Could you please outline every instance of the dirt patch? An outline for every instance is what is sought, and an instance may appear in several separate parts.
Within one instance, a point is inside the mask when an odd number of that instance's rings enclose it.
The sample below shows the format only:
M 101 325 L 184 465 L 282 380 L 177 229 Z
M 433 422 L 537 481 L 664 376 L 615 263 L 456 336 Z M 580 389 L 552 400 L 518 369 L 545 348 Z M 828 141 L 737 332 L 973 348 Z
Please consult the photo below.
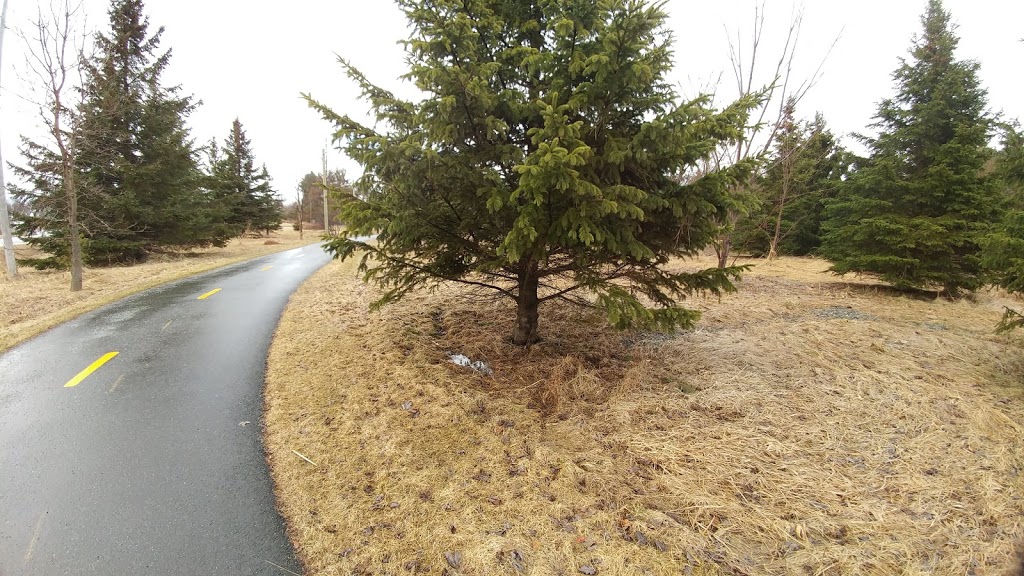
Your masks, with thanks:
M 155 254 L 145 263 L 127 267 L 87 268 L 84 272 L 84 289 L 76 293 L 69 292 L 70 272 L 40 271 L 20 265 L 18 278 L 10 279 L 0 270 L 0 348 L 1 352 L 56 325 L 108 303 L 149 288 L 226 265 L 320 241 L 318 234 L 305 234 L 303 239 L 286 224 L 285 228 L 272 234 L 274 245 L 264 245 L 264 239 L 246 238 L 233 240 L 223 248 L 212 248 L 176 254 Z M 23 245 L 15 248 L 17 258 L 39 256 L 39 252 L 31 247 Z M 3 266 L 3 256 L 0 252 L 0 266 Z
M 993 334 L 1005 300 L 998 294 L 982 294 L 972 302 L 929 301 L 877 293 L 869 280 L 839 280 L 822 272 L 828 265 L 816 260 L 782 259 L 748 274 L 738 295 L 692 301 L 706 315 L 696 330 L 674 335 L 610 332 L 590 313 L 550 305 L 541 312 L 544 342 L 525 351 L 506 344 L 512 318 L 507 305 L 455 287 L 416 297 L 372 315 L 366 309 L 376 294 L 356 279 L 354 265 L 333 263 L 295 293 L 278 329 L 268 364 L 265 437 L 281 509 L 309 574 L 795 574 L 1000 574 L 1021 535 L 1024 404 L 1024 336 Z M 452 353 L 486 363 L 493 375 L 452 363 Z

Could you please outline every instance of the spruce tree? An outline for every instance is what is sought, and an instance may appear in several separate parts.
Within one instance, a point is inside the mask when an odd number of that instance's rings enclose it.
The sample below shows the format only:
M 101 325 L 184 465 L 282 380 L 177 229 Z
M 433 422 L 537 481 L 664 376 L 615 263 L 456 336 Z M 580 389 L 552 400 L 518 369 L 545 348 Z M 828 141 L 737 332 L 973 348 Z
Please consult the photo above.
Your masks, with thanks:
M 847 172 L 848 154 L 828 127 L 822 115 L 818 113 L 812 121 L 802 122 L 795 118 L 795 106 L 790 105 L 785 108 L 782 122 L 770 154 L 766 159 L 764 170 L 753 184 L 759 204 L 748 216 L 739 222 L 733 235 L 736 248 L 747 254 L 772 257 L 773 247 L 776 255 L 804 256 L 815 252 L 821 244 L 820 229 L 824 213 L 824 202 L 834 197 Z
M 328 230 L 324 224 L 323 197 L 324 187 L 324 177 L 322 173 L 309 172 L 305 175 L 298 184 L 298 188 L 304 213 L 310 222 L 316 226 Z M 328 198 L 343 197 L 351 194 L 352 190 L 345 171 L 341 169 L 328 170 L 326 177 Z M 331 226 L 338 224 L 334 213 L 330 208 L 333 203 L 329 198 L 330 222 Z
M 1015 127 L 1007 127 L 1002 149 L 996 159 L 994 174 L 1001 189 L 1006 210 L 1003 217 L 984 241 L 983 262 L 993 283 L 1014 294 L 1024 294 L 1024 134 Z M 1024 309 L 1007 308 L 999 329 L 1006 330 L 1024 327 Z
M 212 188 L 224 211 L 224 223 L 232 229 L 235 234 L 267 232 L 280 228 L 283 217 L 281 203 L 271 185 L 271 180 L 265 166 L 257 168 L 251 142 L 247 137 L 240 121 L 236 118 L 222 148 L 218 152 L 215 142 L 211 144 L 215 158 L 211 163 Z
M 151 35 L 141 0 L 112 0 L 109 12 L 110 28 L 95 37 L 96 55 L 86 66 L 81 113 L 85 133 L 95 135 L 79 156 L 78 164 L 85 177 L 97 190 L 87 207 L 103 224 L 90 230 L 87 239 L 88 258 L 93 264 L 133 261 L 144 258 L 148 250 L 170 247 L 187 247 L 207 245 L 213 242 L 209 212 L 200 192 L 201 180 L 194 148 L 184 121 L 196 106 L 191 96 L 181 95 L 179 87 L 166 87 L 161 84 L 161 77 L 169 62 L 171 52 L 158 52 L 163 27 Z
M 957 36 L 949 14 L 938 0 L 930 0 L 922 22 L 924 30 L 913 42 L 909 60 L 904 60 L 894 74 L 896 97 L 881 101 L 876 118 L 877 138 L 862 138 L 871 154 L 860 161 L 838 200 L 830 205 L 822 254 L 832 261 L 835 273 L 874 273 L 899 288 L 937 287 L 952 295 L 982 286 L 979 239 L 985 234 L 998 211 L 993 180 L 983 173 L 993 121 L 986 110 L 986 92 L 979 84 L 977 62 L 956 60 Z
M 666 76 L 672 65 L 671 37 L 662 4 L 635 0 L 564 0 L 398 0 L 414 33 L 406 44 L 409 79 L 426 95 L 420 102 L 406 101 L 375 85 L 349 63 L 341 62 L 370 104 L 379 130 L 309 100 L 336 128 L 335 137 L 365 171 L 339 210 L 348 235 L 379 234 L 372 245 L 340 236 L 329 243 L 329 250 L 343 260 L 365 251 L 360 269 L 385 289 L 378 307 L 421 287 L 451 280 L 493 291 L 517 303 L 512 342 L 524 346 L 538 340 L 539 304 L 558 299 L 601 309 L 613 326 L 669 329 L 690 326 L 699 316 L 679 303 L 695 291 L 731 291 L 740 268 L 677 272 L 664 267 L 671 258 L 693 255 L 707 247 L 718 230 L 712 219 L 726 207 L 730 187 L 750 175 L 754 163 L 748 159 L 698 178 L 686 178 L 723 143 L 737 140 L 758 97 L 747 96 L 721 111 L 712 109 L 709 96 L 681 102 Z

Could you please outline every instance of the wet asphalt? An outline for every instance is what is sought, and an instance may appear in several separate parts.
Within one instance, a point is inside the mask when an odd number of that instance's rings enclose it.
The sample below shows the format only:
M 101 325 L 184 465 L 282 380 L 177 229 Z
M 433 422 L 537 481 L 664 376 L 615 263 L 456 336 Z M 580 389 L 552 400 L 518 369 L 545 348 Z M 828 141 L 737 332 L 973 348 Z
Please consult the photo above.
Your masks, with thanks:
M 314 245 L 253 260 L 147 291 L 82 316 L 0 355 L 0 575 L 282 575 L 302 573 L 275 505 L 261 439 L 262 394 L 267 350 L 286 301 L 302 281 L 330 260 L 319 246 Z M 77 385 L 66 389 L 65 384 L 104 354 L 120 353 Z M 219 288 L 219 292 L 202 301 L 198 296 Z

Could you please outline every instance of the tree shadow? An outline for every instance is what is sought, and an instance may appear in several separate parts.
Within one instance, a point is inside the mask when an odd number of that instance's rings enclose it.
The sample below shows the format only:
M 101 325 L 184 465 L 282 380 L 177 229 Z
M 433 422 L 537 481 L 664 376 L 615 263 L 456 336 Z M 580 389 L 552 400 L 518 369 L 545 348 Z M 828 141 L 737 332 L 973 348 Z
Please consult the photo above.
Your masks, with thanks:
M 934 301 L 944 296 L 942 291 L 917 288 L 898 288 L 884 283 L 870 283 L 842 281 L 836 281 L 829 284 L 830 291 L 839 291 L 850 292 L 861 295 L 903 297 L 921 301 Z

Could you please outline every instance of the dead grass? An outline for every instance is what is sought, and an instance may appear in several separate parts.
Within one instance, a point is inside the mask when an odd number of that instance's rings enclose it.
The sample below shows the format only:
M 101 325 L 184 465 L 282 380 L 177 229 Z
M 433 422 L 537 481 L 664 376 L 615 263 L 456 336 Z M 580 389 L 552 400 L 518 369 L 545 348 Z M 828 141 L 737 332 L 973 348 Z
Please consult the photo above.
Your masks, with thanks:
M 128 267 L 89 268 L 84 271 L 84 289 L 76 293 L 69 292 L 70 272 L 40 271 L 24 266 L 19 266 L 19 276 L 12 280 L 0 273 L 0 353 L 50 328 L 103 305 L 149 288 L 226 265 L 319 241 L 319 232 L 307 233 L 303 241 L 288 223 L 281 231 L 274 232 L 270 238 L 249 238 L 232 240 L 227 247 L 198 250 L 179 254 L 155 255 L 146 263 Z M 40 254 L 29 246 L 15 246 L 17 259 Z M 0 267 L 4 266 L 2 253 L 0 253 Z M 265 244 L 270 239 L 276 244 Z
M 510 309 L 455 288 L 418 296 L 373 315 L 365 311 L 374 293 L 355 278 L 353 265 L 332 263 L 298 291 L 283 318 L 269 358 L 265 421 L 268 456 L 291 536 L 310 575 L 443 573 L 452 574 L 638 574 L 1002 574 L 1022 533 L 1024 446 L 1024 336 L 993 334 L 1005 299 L 996 293 L 956 302 L 893 296 L 867 279 L 841 280 L 821 273 L 828 265 L 814 260 L 786 259 L 757 266 L 734 296 L 694 301 L 706 314 L 696 330 L 672 336 L 609 332 L 589 313 L 551 306 L 542 311 L 544 342 L 525 351 L 504 342 L 511 328 Z M 447 361 L 449 351 L 486 361 L 495 373 L 487 377 Z

